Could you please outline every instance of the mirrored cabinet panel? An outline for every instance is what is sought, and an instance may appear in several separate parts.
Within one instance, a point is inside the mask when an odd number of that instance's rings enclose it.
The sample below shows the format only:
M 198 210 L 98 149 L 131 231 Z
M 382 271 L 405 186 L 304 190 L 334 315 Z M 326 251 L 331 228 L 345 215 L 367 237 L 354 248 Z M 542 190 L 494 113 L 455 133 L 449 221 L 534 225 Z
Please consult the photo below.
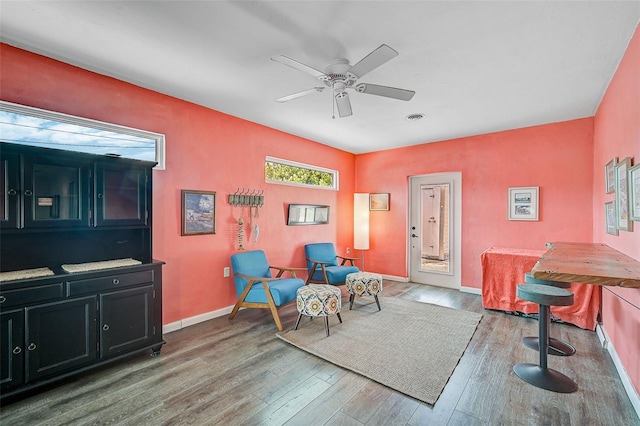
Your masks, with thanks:
M 88 187 L 89 171 L 88 163 L 79 162 L 73 158 L 65 161 L 61 159 L 55 160 L 44 158 L 31 158 L 24 156 L 24 186 L 23 190 L 24 220 L 24 227 L 51 227 L 88 226 L 88 196 L 86 192 Z

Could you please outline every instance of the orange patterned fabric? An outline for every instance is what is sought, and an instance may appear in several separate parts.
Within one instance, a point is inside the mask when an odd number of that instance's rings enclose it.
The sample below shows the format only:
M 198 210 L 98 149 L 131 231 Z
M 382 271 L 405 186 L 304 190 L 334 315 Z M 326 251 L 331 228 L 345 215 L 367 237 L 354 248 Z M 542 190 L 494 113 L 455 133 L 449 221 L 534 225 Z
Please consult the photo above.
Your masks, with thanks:
M 524 282 L 524 274 L 532 269 L 544 250 L 536 250 L 492 247 L 481 254 L 482 272 L 482 302 L 484 308 L 531 314 L 538 313 L 538 305 L 518 298 L 515 293 L 517 285 Z M 573 283 L 569 289 L 574 295 L 574 304 L 570 306 L 551 306 L 551 312 L 553 316 L 584 329 L 595 330 L 601 299 L 601 287 L 596 285 Z

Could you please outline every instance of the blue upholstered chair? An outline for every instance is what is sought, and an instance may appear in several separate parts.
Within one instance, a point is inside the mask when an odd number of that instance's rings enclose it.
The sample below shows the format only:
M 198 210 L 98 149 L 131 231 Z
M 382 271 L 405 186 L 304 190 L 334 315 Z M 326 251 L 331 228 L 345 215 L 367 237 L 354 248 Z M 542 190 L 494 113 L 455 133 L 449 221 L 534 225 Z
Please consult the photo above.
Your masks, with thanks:
M 342 257 L 337 255 L 333 243 L 314 243 L 305 245 L 305 253 L 308 272 L 307 284 L 312 283 L 319 283 L 337 285 L 344 284 L 347 276 L 349 273 L 360 272 L 353 262 L 359 258 Z M 351 265 L 344 265 L 348 260 Z M 339 259 L 341 259 L 341 263 L 337 264 Z
M 297 289 L 305 285 L 304 281 L 296 277 L 296 271 L 304 271 L 304 268 L 290 268 L 269 266 L 265 253 L 261 250 L 255 250 L 231 255 L 231 263 L 234 273 L 234 282 L 238 300 L 229 316 L 230 320 L 234 318 L 240 307 L 270 309 L 278 330 L 283 331 L 277 308 L 296 299 Z M 291 278 L 281 277 L 286 272 L 291 273 Z M 277 276 L 272 276 L 271 269 L 278 270 Z

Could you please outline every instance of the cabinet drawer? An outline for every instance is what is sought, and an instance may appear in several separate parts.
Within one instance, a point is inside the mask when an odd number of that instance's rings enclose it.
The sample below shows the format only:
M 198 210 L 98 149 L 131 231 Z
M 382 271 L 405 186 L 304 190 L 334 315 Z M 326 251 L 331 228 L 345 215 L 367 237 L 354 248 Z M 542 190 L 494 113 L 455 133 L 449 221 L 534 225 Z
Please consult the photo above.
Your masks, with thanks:
M 73 296 L 82 294 L 93 293 L 109 290 L 113 290 L 119 288 L 153 282 L 153 270 L 139 272 L 99 277 L 91 279 L 72 281 L 68 283 L 68 296 Z
M 0 292 L 0 309 L 4 309 L 10 307 L 25 305 L 57 299 L 64 296 L 64 290 L 63 283 L 52 284 L 21 289 L 11 290 Z

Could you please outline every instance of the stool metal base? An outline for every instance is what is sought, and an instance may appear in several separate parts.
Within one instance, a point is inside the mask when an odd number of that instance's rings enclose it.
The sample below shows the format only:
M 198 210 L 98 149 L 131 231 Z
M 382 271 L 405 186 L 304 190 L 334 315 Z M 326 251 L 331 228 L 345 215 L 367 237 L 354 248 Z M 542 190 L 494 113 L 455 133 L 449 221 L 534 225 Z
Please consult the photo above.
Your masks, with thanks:
M 330 335 L 329 323 L 328 318 L 330 316 L 324 316 L 324 322 L 326 334 L 327 337 L 331 336 Z M 304 315 L 301 313 L 299 313 L 294 329 L 294 330 L 298 330 L 299 325 L 302 317 Z M 342 323 L 343 322 L 339 311 L 336 314 L 338 318 L 340 323 Z M 311 320 L 313 320 L 313 317 L 310 317 Z
M 560 356 L 570 356 L 575 354 L 576 350 L 573 346 L 561 340 L 555 338 L 549 337 L 549 344 L 547 353 L 551 355 Z M 524 337 L 522 340 L 524 345 L 534 350 L 539 351 L 539 337 Z
M 538 365 L 527 363 L 521 363 L 513 366 L 514 373 L 523 380 L 537 387 L 548 390 L 561 393 L 571 393 L 577 391 L 578 385 L 571 379 L 565 375 L 555 370 L 547 368 L 542 368 Z
M 350 305 L 349 306 L 349 310 L 352 310 L 353 305 L 355 298 L 355 294 L 351 294 L 349 300 Z M 381 308 L 380 303 L 378 297 L 378 295 L 374 295 L 375 301 L 377 305 L 379 311 L 381 311 Z

